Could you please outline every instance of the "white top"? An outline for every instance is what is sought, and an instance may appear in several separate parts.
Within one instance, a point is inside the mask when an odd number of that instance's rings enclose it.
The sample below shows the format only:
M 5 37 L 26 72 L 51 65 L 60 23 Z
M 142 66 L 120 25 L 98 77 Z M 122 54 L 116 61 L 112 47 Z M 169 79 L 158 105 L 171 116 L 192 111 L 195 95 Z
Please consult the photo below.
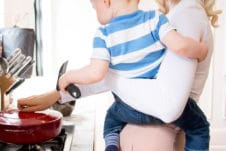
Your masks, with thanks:
M 199 0 L 182 0 L 179 4 L 172 9 L 168 15 L 171 22 L 176 28 L 182 34 L 193 38 L 197 40 L 202 40 L 208 43 L 209 47 L 209 52 L 207 57 L 202 63 L 197 64 L 197 60 L 185 58 L 176 54 L 169 50 L 166 54 L 159 71 L 157 79 L 123 79 L 111 73 L 109 73 L 105 80 L 95 84 L 83 86 L 79 86 L 83 96 L 94 94 L 109 90 L 109 88 L 115 93 L 127 104 L 141 112 L 157 117 L 166 122 L 171 122 L 177 119 L 183 111 L 189 95 L 197 101 L 203 89 L 208 73 L 211 56 L 213 49 L 213 39 L 209 21 Z M 65 102 L 67 101 L 66 97 L 63 94 L 61 102 Z
M 188 36 L 194 39 L 199 40 L 201 39 L 208 44 L 209 49 L 208 54 L 206 59 L 198 64 L 197 69 L 192 87 L 191 93 L 190 95 L 194 100 L 198 101 L 201 94 L 203 90 L 208 75 L 213 49 L 213 38 L 211 30 L 211 26 L 209 25 L 209 21 L 206 15 L 205 11 L 200 3 L 200 0 L 181 0 L 181 2 L 172 9 L 168 15 L 168 16 L 170 20 L 176 27 L 178 31 L 179 32 L 186 36 Z

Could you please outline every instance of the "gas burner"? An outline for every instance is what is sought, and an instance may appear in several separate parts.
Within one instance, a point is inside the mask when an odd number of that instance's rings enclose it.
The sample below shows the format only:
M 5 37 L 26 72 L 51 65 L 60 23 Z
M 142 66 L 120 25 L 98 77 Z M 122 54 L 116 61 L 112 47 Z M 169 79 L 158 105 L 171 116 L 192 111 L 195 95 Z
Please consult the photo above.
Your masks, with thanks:
M 16 151 L 47 151 L 44 149 L 49 148 L 52 150 L 50 151 L 63 151 L 64 147 L 64 143 L 66 139 L 67 135 L 64 128 L 63 128 L 58 136 L 53 139 L 47 141 L 40 144 L 36 144 L 22 145 L 23 146 Z
M 72 142 L 72 139 L 74 131 L 74 125 L 63 125 L 63 127 L 60 134 L 56 137 L 52 139 L 47 141 L 40 144 L 32 144 L 20 145 L 10 144 L 2 142 L 0 142 L 0 150 L 3 151 L 70 151 L 70 147 Z
M 17 150 L 18 151 L 44 151 L 40 145 L 23 145 L 22 147 Z

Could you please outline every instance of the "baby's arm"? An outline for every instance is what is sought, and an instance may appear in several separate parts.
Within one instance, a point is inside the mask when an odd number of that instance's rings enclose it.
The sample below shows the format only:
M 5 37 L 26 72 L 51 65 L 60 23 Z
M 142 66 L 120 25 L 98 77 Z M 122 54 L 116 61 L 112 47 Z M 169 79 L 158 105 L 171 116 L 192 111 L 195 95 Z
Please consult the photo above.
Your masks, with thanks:
M 203 42 L 198 42 L 194 40 L 191 38 L 183 36 L 179 33 L 174 30 L 171 30 L 163 37 L 162 42 L 171 50 L 180 55 L 191 58 L 196 59 L 198 59 L 199 62 L 203 60 L 204 60 L 207 55 L 208 51 L 208 47 L 207 44 L 201 43 Z
M 91 60 L 90 64 L 80 69 L 76 70 L 70 70 L 60 77 L 59 82 L 59 86 L 61 91 L 65 91 L 66 86 L 67 86 L 71 83 L 83 85 L 92 84 L 100 81 L 103 80 L 108 70 L 109 63 L 106 61 L 99 59 L 91 59 Z

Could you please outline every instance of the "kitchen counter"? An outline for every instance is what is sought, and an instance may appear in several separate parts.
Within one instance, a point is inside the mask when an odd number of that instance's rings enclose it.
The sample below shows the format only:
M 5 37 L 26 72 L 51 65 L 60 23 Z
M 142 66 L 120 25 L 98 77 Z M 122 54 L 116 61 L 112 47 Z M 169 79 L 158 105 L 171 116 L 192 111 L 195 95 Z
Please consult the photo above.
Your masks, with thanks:
M 95 126 L 95 113 L 96 101 L 94 100 L 98 99 L 98 95 L 95 96 L 89 97 L 88 97 L 77 100 L 76 99 L 76 104 L 71 116 L 65 117 L 63 119 L 64 122 L 69 122 L 74 123 L 75 127 L 74 131 L 72 144 L 71 149 L 71 151 L 93 151 L 94 145 L 94 136 L 95 136 L 94 132 Z M 16 106 L 16 102 L 17 98 L 26 97 L 31 95 L 40 94 L 47 91 L 51 90 L 55 88 L 56 78 L 48 77 L 37 77 L 29 79 L 28 79 L 19 87 L 13 92 L 13 96 L 14 102 L 13 106 Z M 48 81 L 48 84 L 45 83 Z
M 94 136 L 95 118 L 95 101 L 89 98 L 87 98 L 83 99 L 77 100 L 76 104 L 71 116 L 62 118 L 64 121 L 73 122 L 75 125 L 75 127 L 73 139 L 71 149 L 71 151 L 93 151 Z

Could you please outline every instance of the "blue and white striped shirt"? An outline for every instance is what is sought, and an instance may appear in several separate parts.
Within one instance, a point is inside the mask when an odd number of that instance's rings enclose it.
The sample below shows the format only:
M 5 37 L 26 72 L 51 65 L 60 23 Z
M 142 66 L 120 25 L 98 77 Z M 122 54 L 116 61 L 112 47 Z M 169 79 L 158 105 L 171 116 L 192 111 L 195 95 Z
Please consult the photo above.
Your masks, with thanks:
M 94 51 L 91 58 L 101 59 L 109 61 L 110 65 L 109 64 L 110 71 L 124 77 L 129 78 L 151 78 L 155 77 L 158 71 L 160 65 L 164 56 L 165 46 L 161 42 L 161 40 L 165 35 L 169 31 L 175 29 L 170 25 L 166 16 L 155 10 L 151 11 L 145 11 L 139 10 L 135 12 L 127 15 L 125 15 L 114 18 L 106 25 L 99 28 L 94 38 L 93 45 Z

